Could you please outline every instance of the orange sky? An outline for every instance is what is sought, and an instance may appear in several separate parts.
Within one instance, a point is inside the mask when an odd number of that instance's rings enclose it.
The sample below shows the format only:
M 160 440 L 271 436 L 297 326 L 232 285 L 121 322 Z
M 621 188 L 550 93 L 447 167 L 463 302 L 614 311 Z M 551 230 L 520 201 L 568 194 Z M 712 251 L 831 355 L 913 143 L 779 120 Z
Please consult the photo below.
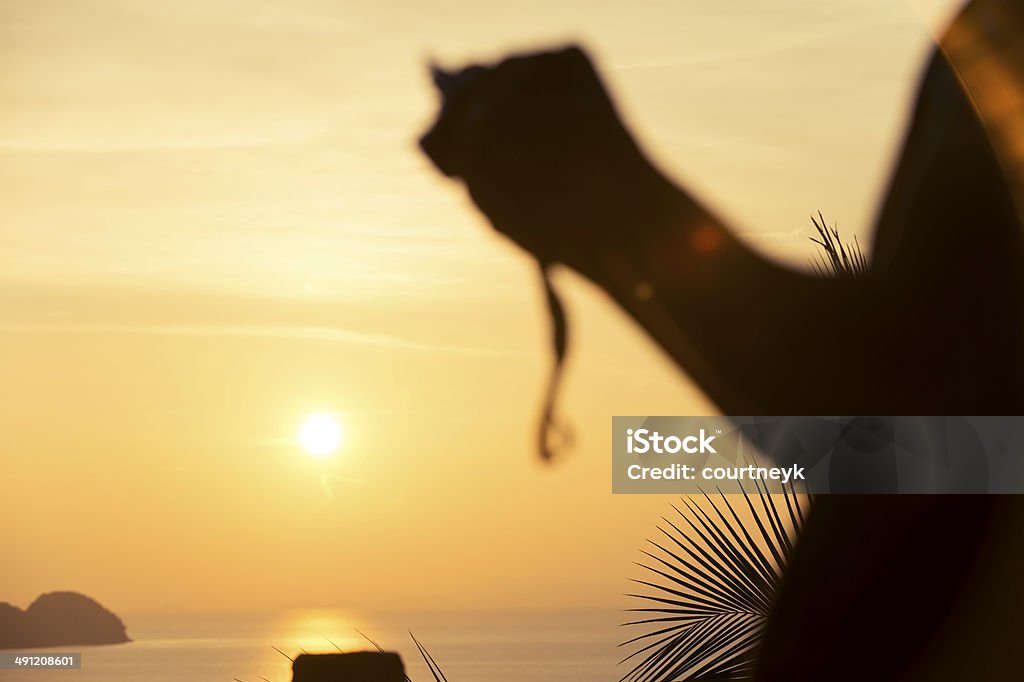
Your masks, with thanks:
M 79 589 L 117 610 L 257 610 L 301 606 L 396 608 L 620 605 L 636 552 L 669 499 L 610 496 L 610 415 L 706 413 L 714 409 L 601 295 L 569 273 L 562 276 L 572 317 L 573 357 L 561 405 L 579 438 L 565 460 L 546 468 L 533 457 L 535 414 L 548 367 L 546 319 L 531 262 L 489 232 L 459 189 L 434 173 L 412 144 L 437 106 L 423 67 L 430 54 L 449 64 L 576 38 L 592 49 L 639 137 L 671 174 L 703 194 L 756 245 L 801 267 L 811 254 L 807 215 L 818 209 L 864 243 L 926 44 L 925 21 L 941 15 L 951 2 L 742 2 L 528 3 L 276 1 L 9 1 L 0 3 L 0 252 L 4 261 L 0 289 L 0 538 L 0 599 L 24 606 L 43 590 Z M 313 460 L 294 444 L 303 416 L 318 410 L 339 412 L 349 432 L 348 445 L 326 461 Z

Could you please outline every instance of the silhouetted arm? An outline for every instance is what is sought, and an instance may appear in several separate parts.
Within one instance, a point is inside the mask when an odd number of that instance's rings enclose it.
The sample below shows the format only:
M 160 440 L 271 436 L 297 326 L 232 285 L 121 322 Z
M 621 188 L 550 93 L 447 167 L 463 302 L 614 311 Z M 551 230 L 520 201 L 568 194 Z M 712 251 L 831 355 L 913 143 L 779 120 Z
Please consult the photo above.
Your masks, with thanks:
M 672 183 L 646 158 L 623 123 L 589 59 L 578 48 L 511 58 L 492 68 L 475 67 L 447 78 L 457 83 L 436 126 L 423 138 L 423 147 L 445 173 L 461 178 L 477 206 L 495 227 L 543 263 L 564 263 L 598 283 L 693 377 L 726 414 L 982 414 L 999 405 L 1022 404 L 1019 383 L 992 383 L 994 371 L 1021 373 L 1020 364 L 1006 366 L 1007 357 L 1020 355 L 1021 330 L 1001 324 L 998 311 L 1020 303 L 1020 234 L 1001 226 L 1017 226 L 1001 173 L 976 117 L 942 59 L 935 59 L 923 87 L 915 123 L 879 220 L 879 252 L 884 263 L 862 278 L 823 278 L 782 267 L 749 250 L 688 192 Z M 984 244 L 975 235 L 978 225 L 986 227 Z M 957 383 L 944 380 L 950 370 L 958 375 Z
M 687 192 L 671 183 L 645 157 L 621 121 L 588 58 L 576 47 L 560 51 L 511 58 L 492 68 L 474 66 L 453 75 L 435 70 L 435 79 L 446 98 L 441 117 L 421 144 L 442 171 L 463 180 L 473 200 L 494 226 L 543 263 L 565 263 L 596 282 L 654 337 L 727 413 L 754 414 L 769 411 L 816 413 L 814 398 L 822 384 L 834 381 L 862 359 L 835 357 L 833 345 L 838 338 L 851 339 L 859 333 L 869 290 L 865 283 L 818 278 L 779 267 L 746 248 Z M 874 365 L 852 368 L 864 387 L 869 385 Z
M 727 414 L 819 414 L 821 388 L 841 380 L 864 358 L 836 356 L 836 346 L 863 335 L 863 321 L 873 284 L 862 280 L 825 278 L 794 271 L 765 259 L 735 238 L 730 230 L 687 193 L 660 177 L 634 189 L 634 198 L 651 191 L 660 194 L 636 202 L 658 210 L 639 223 L 631 218 L 629 207 L 605 211 L 601 219 L 610 221 L 594 232 L 605 235 L 618 232 L 632 236 L 624 243 L 606 243 L 593 259 L 573 265 L 596 282 L 649 333 Z M 873 367 L 856 367 L 867 391 Z

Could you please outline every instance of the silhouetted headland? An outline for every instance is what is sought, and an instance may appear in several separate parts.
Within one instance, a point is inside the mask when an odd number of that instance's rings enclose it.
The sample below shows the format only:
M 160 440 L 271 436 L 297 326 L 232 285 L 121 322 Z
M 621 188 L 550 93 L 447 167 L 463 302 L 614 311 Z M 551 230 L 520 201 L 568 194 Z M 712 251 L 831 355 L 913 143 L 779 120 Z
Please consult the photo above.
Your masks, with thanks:
M 0 649 L 78 645 L 117 644 L 131 641 L 120 618 L 91 598 L 75 592 L 61 591 L 40 595 L 25 611 L 6 602 L 0 602 Z

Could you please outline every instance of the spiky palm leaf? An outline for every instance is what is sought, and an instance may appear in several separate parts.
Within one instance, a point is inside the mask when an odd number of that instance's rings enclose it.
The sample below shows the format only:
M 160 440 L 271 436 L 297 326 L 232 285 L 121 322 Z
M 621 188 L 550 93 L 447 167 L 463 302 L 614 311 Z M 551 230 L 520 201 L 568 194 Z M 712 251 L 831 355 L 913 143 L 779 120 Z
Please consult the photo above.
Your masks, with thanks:
M 816 219 L 812 214 L 811 219 L 818 233 L 820 238 L 810 237 L 811 241 L 818 245 L 825 254 L 817 254 L 817 260 L 811 260 L 811 267 L 818 274 L 822 276 L 856 277 L 866 274 L 868 270 L 868 263 L 856 237 L 852 243 L 842 244 L 837 227 L 828 228 L 820 210 Z
M 436 682 L 448 682 L 444 674 L 436 662 L 427 650 L 416 638 L 411 631 L 409 633 Z
M 780 495 L 768 495 L 766 487 L 757 494 L 733 498 L 735 503 L 726 495 L 683 498 L 681 506 L 672 505 L 676 515 L 663 518 L 660 539 L 647 541 L 654 547 L 643 552 L 648 559 L 637 564 L 646 571 L 646 578 L 633 580 L 650 591 L 628 596 L 642 600 L 646 606 L 629 611 L 645 615 L 625 624 L 647 630 L 620 645 L 637 649 L 621 662 L 634 665 L 620 682 L 659 682 L 665 680 L 747 679 L 752 676 L 758 645 L 783 572 L 810 504 L 810 498 L 790 488 Z

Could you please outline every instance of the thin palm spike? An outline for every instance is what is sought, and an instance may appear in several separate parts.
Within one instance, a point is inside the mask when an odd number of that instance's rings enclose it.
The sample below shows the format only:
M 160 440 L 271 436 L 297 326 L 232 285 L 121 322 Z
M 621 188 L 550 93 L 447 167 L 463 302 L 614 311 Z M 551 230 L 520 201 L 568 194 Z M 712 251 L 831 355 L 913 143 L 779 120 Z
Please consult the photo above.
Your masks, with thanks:
M 799 500 L 786 488 L 786 484 L 783 484 L 783 494 L 789 521 L 792 527 L 799 527 L 800 521 L 800 517 L 798 516 L 799 508 Z
M 764 587 L 764 580 L 759 574 L 758 567 L 751 565 L 749 554 L 744 562 L 742 557 L 732 556 L 719 552 L 715 546 L 716 552 L 724 562 L 728 564 L 733 578 L 730 582 L 731 589 L 745 600 L 752 609 L 765 605 L 761 595 Z M 704 510 L 698 507 L 692 511 L 700 523 L 712 533 L 718 532 L 699 516 L 705 514 Z M 720 534 L 720 544 L 728 545 L 727 539 Z
M 683 537 L 692 547 L 682 547 L 695 561 L 694 570 L 701 568 L 707 572 L 700 578 L 710 586 L 715 586 L 724 593 L 742 602 L 745 598 L 741 587 L 737 585 L 734 575 L 728 566 L 717 563 L 717 558 L 708 551 L 698 546 L 683 535 Z M 702 537 L 700 539 L 707 544 L 708 540 Z M 699 537 L 699 529 L 696 529 Z
M 790 548 L 790 542 L 788 534 L 783 523 L 773 496 L 765 490 L 763 494 L 759 494 L 766 517 L 775 537 L 779 549 L 783 556 L 787 555 Z
M 756 508 L 749 498 L 744 494 L 744 499 L 759 531 L 766 540 L 767 549 L 771 554 L 776 563 L 779 571 L 784 564 L 784 558 L 774 543 L 769 540 L 770 536 Z
M 688 584 L 679 578 L 644 564 L 636 564 L 649 571 L 664 577 L 679 586 L 687 588 L 688 593 L 658 585 L 656 588 L 680 596 L 694 593 L 698 596 L 714 600 L 718 603 L 725 603 L 737 607 L 746 606 L 752 608 L 753 604 L 748 599 L 738 598 L 732 595 L 725 594 L 720 591 L 697 585 Z M 650 583 L 640 580 L 631 580 L 640 584 L 650 585 Z M 668 563 L 659 557 L 651 557 L 662 563 Z M 699 581 L 700 575 L 694 575 L 692 579 Z
M 778 510 L 772 495 L 766 493 L 759 496 L 766 513 L 767 518 L 777 541 L 777 546 L 783 554 L 786 554 L 790 548 L 790 539 L 779 515 Z M 784 564 L 780 561 L 780 568 Z
M 743 550 L 748 564 L 758 576 L 758 583 L 765 581 L 770 582 L 772 573 L 771 567 L 756 541 L 746 532 L 741 524 L 740 529 L 744 531 L 742 539 L 736 531 L 734 524 L 730 524 L 719 508 L 709 496 L 705 494 L 705 499 L 725 526 L 734 543 Z M 696 507 L 696 513 L 702 516 L 707 522 L 717 527 L 707 510 L 702 507 Z M 738 524 L 739 520 L 731 504 L 723 495 L 724 504 Z
M 415 637 L 411 631 L 409 631 L 410 636 L 413 640 L 434 676 L 436 682 L 448 682 L 443 672 L 429 653 Z
M 729 593 L 730 587 L 728 580 L 715 574 L 714 569 L 706 569 L 709 573 L 701 574 L 699 562 L 691 561 L 652 541 L 648 541 L 675 561 L 679 562 L 679 566 L 673 566 L 666 560 L 659 557 L 654 557 L 683 576 L 693 581 L 705 581 L 708 589 L 720 593 Z M 742 599 L 738 594 L 732 594 L 734 599 Z M 685 547 L 683 551 L 689 551 Z M 654 556 L 649 553 L 648 556 Z
M 741 569 L 749 569 L 752 557 L 748 548 L 740 541 L 738 549 L 731 543 L 723 532 L 715 526 L 710 517 L 701 506 L 693 502 L 688 501 L 688 506 L 695 517 L 707 533 L 714 536 L 719 546 L 723 547 L 731 557 L 734 567 Z M 744 571 L 744 575 L 748 575 L 748 571 Z
M 678 556 L 669 549 L 651 541 L 653 545 L 670 557 L 689 569 L 689 574 L 683 574 L 688 578 L 695 581 L 705 581 L 708 589 L 727 595 L 738 603 L 749 603 L 741 588 L 737 586 L 735 577 L 726 567 L 720 570 L 714 563 L 715 559 L 709 554 L 705 554 L 707 561 L 697 561 L 697 565 Z M 659 560 L 662 564 L 671 566 L 666 560 L 660 557 L 652 557 Z M 702 574 L 699 568 L 703 567 L 706 572 Z
M 752 537 L 746 526 L 740 519 L 734 508 L 730 504 L 726 503 L 732 522 L 724 515 L 721 509 L 705 494 L 706 498 L 718 517 L 737 543 L 749 548 L 757 558 L 756 565 L 763 581 L 769 584 L 773 581 L 774 570 L 758 543 Z M 764 529 L 759 525 L 762 538 L 764 537 Z M 758 521 L 755 513 L 754 520 Z M 724 497 L 720 491 L 719 496 Z M 743 539 L 739 537 L 741 532 Z
M 715 564 L 715 558 L 707 550 L 693 542 L 691 538 L 672 522 L 666 520 L 676 533 L 685 540 L 689 545 L 701 558 L 694 556 L 694 552 L 688 552 L 706 569 L 712 571 L 722 584 L 731 586 L 735 583 L 731 579 L 733 571 L 730 566 L 720 566 Z M 676 508 L 677 512 L 696 533 L 705 544 L 709 547 L 713 546 L 713 541 L 684 514 Z M 683 546 L 676 537 L 672 537 L 678 546 Z
M 732 522 L 724 515 L 719 507 L 707 493 L 703 494 L 705 498 L 734 539 L 736 543 L 748 549 L 756 557 L 755 566 L 759 568 L 759 572 L 763 580 L 770 583 L 774 575 L 774 569 L 761 547 L 761 543 L 756 542 L 747 529 L 746 525 L 740 519 L 734 508 L 719 489 L 719 496 L 725 501 L 725 505 L 729 512 Z M 741 540 L 736 529 L 744 536 Z M 764 538 L 763 529 L 761 529 L 762 540 Z
M 694 559 L 703 569 L 707 571 L 715 582 L 727 590 L 731 589 L 728 571 L 720 567 L 715 565 L 714 560 L 708 553 L 701 548 L 691 543 L 692 548 L 683 544 L 676 538 L 669 535 L 670 539 Z M 672 556 L 675 555 L 654 543 L 653 544 Z M 677 527 L 676 530 L 681 536 L 685 538 L 685 536 Z
M 747 600 L 738 600 L 727 594 L 723 594 L 704 588 L 698 588 L 680 583 L 680 587 L 687 587 L 686 591 L 654 583 L 640 579 L 632 579 L 631 582 L 649 587 L 697 605 L 704 604 L 710 607 L 730 607 L 734 610 L 746 610 L 753 609 L 754 605 Z M 648 570 L 657 575 L 668 578 L 666 573 L 644 566 Z

